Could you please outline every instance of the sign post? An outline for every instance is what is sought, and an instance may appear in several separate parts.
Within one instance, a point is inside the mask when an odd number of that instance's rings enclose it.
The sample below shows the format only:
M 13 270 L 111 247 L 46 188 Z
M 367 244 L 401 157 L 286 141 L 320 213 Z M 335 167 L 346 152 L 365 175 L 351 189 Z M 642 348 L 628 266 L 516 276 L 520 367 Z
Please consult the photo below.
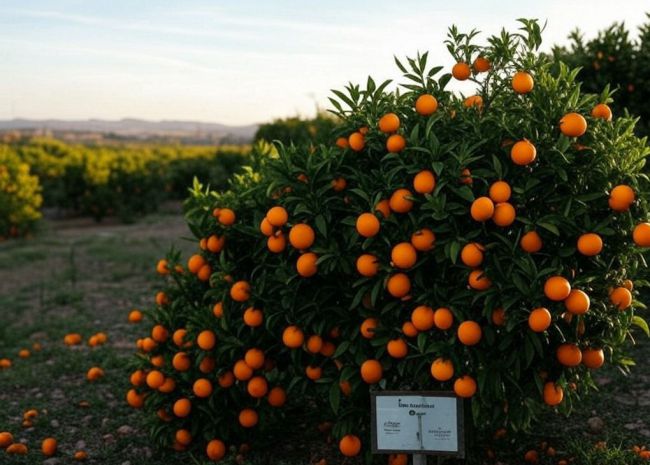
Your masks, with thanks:
M 372 452 L 381 454 L 402 453 L 413 454 L 413 465 L 426 465 L 426 455 L 447 456 L 461 458 L 465 457 L 464 423 L 463 402 L 452 392 L 427 391 L 423 392 L 403 391 L 371 391 L 371 444 Z

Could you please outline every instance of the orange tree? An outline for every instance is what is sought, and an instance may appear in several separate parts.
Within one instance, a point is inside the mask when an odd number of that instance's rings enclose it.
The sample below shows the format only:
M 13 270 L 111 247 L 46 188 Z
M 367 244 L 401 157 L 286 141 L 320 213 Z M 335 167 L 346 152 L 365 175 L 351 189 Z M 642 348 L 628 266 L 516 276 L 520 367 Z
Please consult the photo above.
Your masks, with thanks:
M 277 152 L 257 149 L 251 168 L 234 179 L 228 193 L 217 194 L 196 185 L 187 205 L 187 221 L 200 246 L 186 263 L 176 252 L 158 262 L 157 271 L 165 278 L 149 315 L 153 324 L 138 342 L 139 351 L 126 400 L 134 407 L 145 407 L 157 443 L 219 459 L 235 446 L 263 445 L 290 423 L 297 404 L 313 405 L 310 415 L 324 429 L 329 423 L 343 455 L 368 454 L 369 389 L 453 390 L 471 404 L 472 424 L 479 430 L 526 429 L 543 408 L 567 413 L 593 385 L 590 372 L 608 362 L 626 369 L 630 364 L 623 347 L 635 324 L 647 330 L 644 320 L 635 314 L 634 280 L 650 241 L 644 167 L 648 149 L 633 133 L 634 120 L 624 117 L 609 118 L 609 95 L 581 94 L 575 71 L 563 66 L 552 73 L 550 60 L 539 56 L 540 28 L 535 21 L 523 21 L 521 30 L 488 38 L 488 46 L 474 45 L 476 33 L 463 34 L 451 28 L 447 46 L 457 63 L 449 74 L 427 64 L 427 54 L 397 63 L 407 83 L 389 92 L 390 82 L 350 85 L 331 100 L 341 121 L 332 144 L 311 148 L 277 146 Z M 452 79 L 474 83 L 472 96 L 456 95 L 445 88 Z

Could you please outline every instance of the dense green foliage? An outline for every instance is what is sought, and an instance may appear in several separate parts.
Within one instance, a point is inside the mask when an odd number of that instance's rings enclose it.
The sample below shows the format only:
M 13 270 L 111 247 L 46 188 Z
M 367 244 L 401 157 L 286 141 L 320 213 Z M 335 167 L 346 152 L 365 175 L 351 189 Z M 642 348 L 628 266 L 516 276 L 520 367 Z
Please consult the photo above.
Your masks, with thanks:
M 30 166 L 21 160 L 18 156 L 6 147 L 0 146 L 0 241 L 9 236 L 15 236 L 23 234 L 29 231 L 36 220 L 40 218 L 40 207 L 42 202 L 41 189 L 38 178 L 30 173 Z
M 255 135 L 255 140 L 279 141 L 286 145 L 293 143 L 297 145 L 305 146 L 310 144 L 317 145 L 323 143 L 329 143 L 331 140 L 331 133 L 336 126 L 337 122 L 330 114 L 319 111 L 315 117 L 310 119 L 306 119 L 299 117 L 292 117 L 274 120 L 274 121 L 260 125 Z

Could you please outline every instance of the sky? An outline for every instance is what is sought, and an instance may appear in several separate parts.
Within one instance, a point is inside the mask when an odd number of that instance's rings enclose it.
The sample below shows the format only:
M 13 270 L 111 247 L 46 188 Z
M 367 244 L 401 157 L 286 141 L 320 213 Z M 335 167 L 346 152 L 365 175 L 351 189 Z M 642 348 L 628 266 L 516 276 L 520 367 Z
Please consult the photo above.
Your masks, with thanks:
M 314 115 L 317 105 L 327 109 L 330 89 L 339 89 L 349 82 L 364 82 L 369 74 L 379 80 L 400 78 L 392 57 L 412 56 L 418 51 L 430 50 L 430 62 L 448 66 L 453 64 L 443 44 L 448 26 L 455 23 L 461 30 L 480 29 L 485 37 L 505 27 L 514 31 L 517 17 L 535 18 L 548 22 L 544 36 L 545 48 L 564 41 L 567 35 L 578 26 L 588 37 L 615 21 L 624 21 L 633 30 L 646 19 L 644 12 L 650 10 L 647 0 L 538 0 L 534 1 L 424 0 L 323 1 L 271 0 L 0 0 L 0 119 L 23 118 L 85 119 L 90 118 L 115 119 L 134 117 L 153 120 L 189 120 L 241 125 L 263 122 L 277 117 Z

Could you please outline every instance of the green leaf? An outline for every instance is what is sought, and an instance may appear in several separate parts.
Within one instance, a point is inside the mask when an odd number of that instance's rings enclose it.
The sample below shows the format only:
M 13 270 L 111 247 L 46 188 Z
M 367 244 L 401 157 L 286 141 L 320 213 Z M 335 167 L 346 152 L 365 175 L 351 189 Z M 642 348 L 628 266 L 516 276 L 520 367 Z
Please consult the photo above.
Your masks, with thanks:
M 642 329 L 645 334 L 649 337 L 650 337 L 650 329 L 647 322 L 642 318 L 636 315 L 634 316 L 633 316 L 631 321 L 633 325 L 634 325 Z
M 332 411 L 336 414 L 338 413 L 340 402 L 340 397 L 341 391 L 338 383 L 334 383 L 330 386 L 329 395 L 329 400 Z

